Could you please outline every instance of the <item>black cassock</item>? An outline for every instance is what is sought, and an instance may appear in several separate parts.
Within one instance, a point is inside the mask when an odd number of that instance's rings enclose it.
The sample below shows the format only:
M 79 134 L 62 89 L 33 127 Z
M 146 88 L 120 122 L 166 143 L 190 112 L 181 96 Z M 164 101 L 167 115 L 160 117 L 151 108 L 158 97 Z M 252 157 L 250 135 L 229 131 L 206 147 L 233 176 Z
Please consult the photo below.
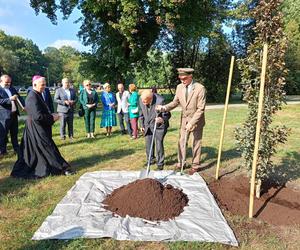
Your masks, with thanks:
M 43 102 L 42 96 L 39 92 L 31 91 L 26 98 L 26 110 L 28 115 L 20 146 L 20 151 L 17 162 L 15 164 L 10 176 L 22 178 L 29 178 L 44 177 L 50 175 L 56 175 L 63 174 L 65 171 L 70 169 L 70 165 L 64 160 L 59 151 L 52 138 L 52 126 L 54 121 L 49 109 L 44 101 Z

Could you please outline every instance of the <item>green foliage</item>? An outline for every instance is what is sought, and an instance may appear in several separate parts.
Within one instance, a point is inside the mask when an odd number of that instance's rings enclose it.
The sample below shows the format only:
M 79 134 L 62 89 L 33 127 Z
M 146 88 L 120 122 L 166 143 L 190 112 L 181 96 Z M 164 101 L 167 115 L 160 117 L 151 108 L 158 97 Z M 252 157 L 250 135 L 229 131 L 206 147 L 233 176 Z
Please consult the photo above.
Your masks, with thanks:
M 4 47 L 0 46 L 0 74 L 13 74 L 16 72 L 19 65 L 19 59 L 13 52 L 13 51 L 5 49 Z
M 169 59 L 169 55 L 158 50 L 150 50 L 147 54 L 147 59 L 145 63 L 138 65 L 134 72 L 134 80 L 139 87 L 169 87 L 169 77 L 171 73 L 171 68 Z
M 63 77 L 68 77 L 77 85 L 83 81 L 83 77 L 80 71 L 80 68 L 83 61 L 83 58 L 80 52 L 69 46 L 65 46 L 59 49 L 52 47 L 45 48 L 44 55 L 35 44 L 30 40 L 24 39 L 20 37 L 7 35 L 2 31 L 0 29 L 0 74 L 6 73 L 12 76 L 14 85 L 25 86 L 30 86 L 32 76 L 36 74 L 47 76 L 47 68 L 49 73 L 49 85 L 51 86 L 55 83 L 59 83 Z
M 61 81 L 63 74 L 63 62 L 62 57 L 60 52 L 57 48 L 51 47 L 47 47 L 44 52 L 44 55 L 46 59 L 48 64 L 49 82 L 48 84 L 52 87 L 53 83 L 58 83 Z
M 289 73 L 287 77 L 287 83 L 285 87 L 287 94 L 300 94 L 300 19 L 299 15 L 300 9 L 300 0 L 285 0 L 282 7 L 282 11 L 284 15 L 284 30 L 286 34 L 288 41 L 288 47 L 286 55 L 286 66 L 289 70 Z
M 69 46 L 64 46 L 59 49 L 53 47 L 49 47 L 45 49 L 44 55 L 47 60 L 50 79 L 50 85 L 53 85 L 53 83 L 60 83 L 62 78 L 66 77 L 70 79 L 77 86 L 83 81 L 83 77 L 80 71 L 80 66 L 83 61 L 82 56 L 77 50 Z
M 203 83 L 207 90 L 207 100 L 210 102 L 224 102 L 225 100 L 227 87 L 229 67 L 230 63 L 232 49 L 226 37 L 222 34 L 221 30 L 217 30 L 212 32 L 208 39 L 208 49 L 207 53 L 203 53 L 202 57 L 199 61 L 200 75 L 203 79 Z M 236 88 L 235 87 L 235 80 L 232 85 L 232 89 Z
M 76 6 L 81 11 L 83 16 L 81 19 L 82 24 L 79 34 L 85 44 L 93 46 L 93 53 L 84 55 L 85 61 L 81 68 L 83 72 L 87 72 L 94 77 L 112 81 L 123 81 L 127 78 L 132 79 L 135 67 L 139 68 L 147 58 L 148 51 L 154 48 L 171 47 L 175 50 L 174 41 L 179 40 L 175 37 L 180 37 L 180 41 L 186 41 L 194 46 L 195 52 L 201 36 L 208 33 L 213 24 L 213 19 L 220 16 L 221 12 L 217 13 L 217 8 L 224 5 L 225 1 L 216 1 L 210 0 L 206 1 L 194 0 L 149 1 L 129 0 L 97 1 L 91 0 L 81 1 L 77 0 L 69 1 L 62 0 L 58 1 L 38 0 L 31 0 L 30 3 L 37 13 L 42 12 L 46 14 L 54 24 L 56 21 L 56 11 L 61 10 L 66 19 Z
M 10 36 L 6 35 L 3 31 L 0 31 L 0 45 L 4 50 L 11 51 L 10 55 L 13 56 L 13 60 L 15 61 L 18 59 L 19 64 L 17 70 L 13 67 L 14 68 L 7 68 L 6 73 L 13 75 L 13 81 L 15 85 L 25 85 L 29 86 L 31 83 L 31 77 L 35 74 L 44 74 L 45 70 L 46 61 L 38 47 L 30 40 L 26 39 L 16 36 Z
M 235 2 L 235 1 L 231 3 L 232 7 L 227 11 L 228 17 L 226 21 L 227 25 L 232 28 L 231 35 L 232 45 L 237 56 L 240 57 L 245 57 L 247 53 L 247 48 L 253 41 L 255 37 L 255 33 L 253 29 L 255 25 L 255 19 L 249 13 L 258 5 L 258 0 L 243 0 Z
M 83 82 L 84 78 L 80 71 L 80 67 L 83 61 L 83 58 L 81 54 L 75 49 L 69 46 L 62 46 L 64 47 L 60 48 L 60 53 L 62 54 L 63 66 L 63 77 L 66 77 L 72 80 L 75 86 L 78 87 L 79 84 Z
M 203 83 L 208 90 L 208 101 L 220 101 L 225 98 L 226 84 L 227 80 L 224 81 L 228 74 L 225 69 L 228 69 L 228 55 L 230 52 L 230 46 L 226 38 L 221 30 L 221 24 L 226 18 L 226 12 L 228 5 L 228 1 L 211 1 L 203 3 L 203 1 L 186 1 L 184 4 L 185 8 L 180 8 L 179 13 L 180 19 L 175 20 L 175 27 L 172 31 L 172 40 L 165 40 L 164 47 L 171 52 L 171 62 L 172 68 L 169 88 L 175 88 L 179 82 L 176 68 L 181 67 L 191 67 L 195 69 L 194 78 Z M 215 69 L 220 70 L 216 73 Z
M 252 44 L 248 47 L 248 54 L 246 58 L 239 60 L 239 64 L 242 79 L 241 86 L 243 90 L 244 99 L 248 104 L 248 116 L 242 127 L 236 129 L 236 139 L 244 160 L 244 164 L 250 172 L 251 169 L 254 147 L 257 117 L 261 66 L 261 50 L 264 43 L 268 43 L 268 56 L 264 102 L 261 129 L 261 137 L 259 146 L 258 159 L 257 178 L 263 180 L 269 177 L 270 172 L 274 166 L 271 159 L 276 151 L 276 146 L 280 143 L 285 143 L 287 139 L 288 129 L 284 126 L 280 126 L 272 127 L 273 115 L 281 108 L 284 101 L 285 94 L 284 90 L 286 70 L 285 67 L 284 58 L 287 45 L 287 40 L 283 33 L 282 13 L 279 10 L 281 4 L 281 0 L 261 0 L 252 13 L 256 21 L 255 31 L 257 36 Z

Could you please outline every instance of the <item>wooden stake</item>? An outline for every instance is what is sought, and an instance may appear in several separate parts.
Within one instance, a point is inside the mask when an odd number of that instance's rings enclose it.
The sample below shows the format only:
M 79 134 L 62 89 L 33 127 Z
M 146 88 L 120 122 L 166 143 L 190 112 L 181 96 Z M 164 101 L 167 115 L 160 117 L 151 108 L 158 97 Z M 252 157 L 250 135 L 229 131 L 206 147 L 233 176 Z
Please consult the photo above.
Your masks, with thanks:
M 231 86 L 233 71 L 234 61 L 235 57 L 233 55 L 231 58 L 231 61 L 229 75 L 227 89 L 225 104 L 223 118 L 222 126 L 221 130 L 221 134 L 220 138 L 218 156 L 216 173 L 216 177 L 217 181 L 219 177 L 219 171 L 221 159 L 222 149 L 223 142 L 224 140 L 224 136 L 225 126 L 227 114 L 229 100 L 230 94 Z
M 259 97 L 257 121 L 256 130 L 255 141 L 253 157 L 252 168 L 251 182 L 250 189 L 250 193 L 249 212 L 249 218 L 253 217 L 254 198 L 255 188 L 256 169 L 257 167 L 258 153 L 260 137 L 261 123 L 263 107 L 264 91 L 265 82 L 265 78 L 267 63 L 268 45 L 264 43 L 263 50 L 263 55 L 262 66 L 261 77 L 260 90 Z

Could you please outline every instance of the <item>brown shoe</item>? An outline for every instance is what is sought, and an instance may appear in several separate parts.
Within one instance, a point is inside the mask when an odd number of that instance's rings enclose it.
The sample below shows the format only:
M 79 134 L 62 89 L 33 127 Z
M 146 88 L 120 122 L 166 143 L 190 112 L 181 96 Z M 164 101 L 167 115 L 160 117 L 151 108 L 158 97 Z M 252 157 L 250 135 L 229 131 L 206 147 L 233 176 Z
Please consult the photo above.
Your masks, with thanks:
M 189 169 L 188 173 L 189 175 L 193 175 L 195 173 L 200 171 L 200 168 L 195 168 L 191 167 L 193 168 Z

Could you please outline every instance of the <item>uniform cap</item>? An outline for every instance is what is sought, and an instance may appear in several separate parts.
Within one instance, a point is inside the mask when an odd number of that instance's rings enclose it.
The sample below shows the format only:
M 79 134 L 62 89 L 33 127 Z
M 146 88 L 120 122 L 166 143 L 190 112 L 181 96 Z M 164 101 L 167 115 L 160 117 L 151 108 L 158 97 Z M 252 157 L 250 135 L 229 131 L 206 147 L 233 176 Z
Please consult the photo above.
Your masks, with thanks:
M 193 73 L 194 71 L 194 69 L 192 68 L 177 68 L 178 74 L 181 75 L 189 75 Z

